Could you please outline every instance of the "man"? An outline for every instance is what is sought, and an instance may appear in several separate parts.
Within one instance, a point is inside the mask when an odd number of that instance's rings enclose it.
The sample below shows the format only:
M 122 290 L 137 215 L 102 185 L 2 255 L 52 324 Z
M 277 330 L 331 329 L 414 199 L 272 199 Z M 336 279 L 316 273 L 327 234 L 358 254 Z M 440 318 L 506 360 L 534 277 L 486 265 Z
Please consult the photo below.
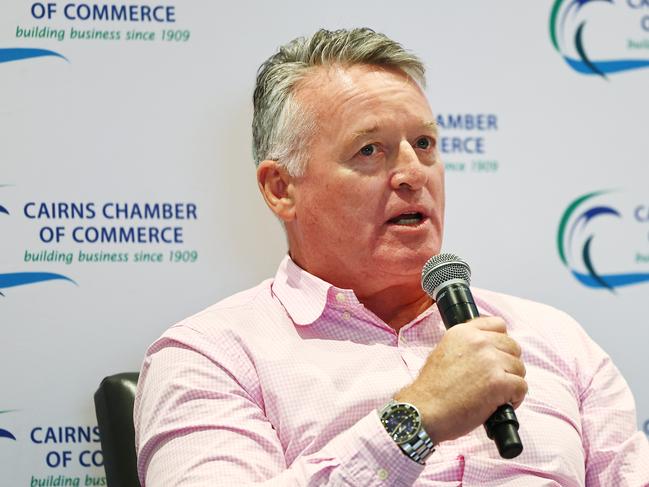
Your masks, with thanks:
M 623 379 L 606 356 L 569 317 L 546 306 L 484 291 L 474 293 L 482 317 L 446 331 L 431 299 L 420 288 L 420 272 L 427 259 L 441 250 L 444 204 L 443 166 L 436 147 L 438 135 L 431 110 L 422 91 L 424 69 L 420 61 L 393 41 L 366 28 L 346 31 L 321 31 L 283 46 L 259 71 L 254 98 L 253 137 L 259 187 L 268 206 L 285 226 L 290 251 L 273 279 L 227 299 L 172 327 L 147 351 L 136 400 L 135 421 L 141 484 L 150 486 L 265 485 L 431 485 L 612 486 L 649 484 L 649 447 L 643 434 L 636 431 L 633 399 Z M 525 450 L 514 460 L 502 460 L 481 426 L 499 405 L 510 402 L 517 408 Z

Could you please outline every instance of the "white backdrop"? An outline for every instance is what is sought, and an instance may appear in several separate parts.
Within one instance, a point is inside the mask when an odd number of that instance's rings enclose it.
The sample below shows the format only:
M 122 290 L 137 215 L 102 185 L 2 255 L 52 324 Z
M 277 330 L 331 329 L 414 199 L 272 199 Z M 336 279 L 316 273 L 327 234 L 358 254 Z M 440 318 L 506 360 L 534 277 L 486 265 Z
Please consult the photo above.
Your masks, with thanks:
M 445 247 L 471 262 L 475 285 L 547 302 L 573 314 L 614 359 L 631 386 L 638 403 L 638 427 L 649 430 L 649 393 L 645 353 L 649 335 L 644 316 L 649 286 L 642 278 L 649 270 L 649 202 L 647 195 L 649 140 L 646 133 L 648 71 L 641 61 L 649 59 L 649 8 L 638 1 L 586 2 L 579 10 L 560 0 L 535 2 L 427 1 L 234 2 L 226 5 L 211 1 L 128 3 L 14 0 L 0 4 L 0 293 L 0 485 L 103 485 L 104 477 L 92 397 L 102 377 L 119 371 L 138 370 L 145 348 L 172 323 L 228 295 L 272 275 L 286 248 L 282 231 L 258 195 L 250 149 L 251 97 L 256 69 L 280 44 L 321 27 L 368 26 L 391 36 L 421 56 L 428 67 L 428 96 L 444 127 L 448 201 Z M 167 218 L 113 218 L 115 205 L 163 210 L 163 203 L 180 206 Z M 115 6 L 116 19 L 87 19 L 94 5 Z M 173 243 L 151 241 L 150 233 L 179 227 Z M 571 268 L 607 285 L 613 289 L 585 286 L 572 275 Z M 613 275 L 639 275 L 637 284 L 612 287 Z M 142 20 L 142 7 L 157 7 L 158 21 Z M 631 59 L 638 68 L 609 73 L 604 71 Z M 609 191 L 581 202 L 568 212 L 570 203 L 593 191 Z M 482 130 L 469 122 L 479 115 L 492 122 Z M 608 208 L 600 214 L 579 220 L 590 208 Z M 123 229 L 122 241 L 110 240 L 112 228 Z M 93 256 L 106 261 L 80 262 L 80 254 Z M 564 214 L 566 223 L 561 242 L 556 241 Z M 104 230 L 109 241 L 89 242 Z M 162 261 L 135 262 L 142 255 Z M 588 259 L 584 264 L 584 248 L 590 236 Z M 575 32 L 583 24 L 579 47 Z

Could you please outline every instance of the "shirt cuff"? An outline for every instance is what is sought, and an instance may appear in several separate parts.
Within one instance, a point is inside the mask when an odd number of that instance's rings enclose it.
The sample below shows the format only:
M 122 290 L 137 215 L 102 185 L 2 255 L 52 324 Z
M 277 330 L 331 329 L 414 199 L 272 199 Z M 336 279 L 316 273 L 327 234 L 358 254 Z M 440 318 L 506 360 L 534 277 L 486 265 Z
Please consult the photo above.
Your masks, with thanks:
M 372 411 L 363 418 L 345 433 L 334 438 L 325 448 L 341 460 L 341 467 L 350 480 L 351 485 L 402 486 L 411 486 L 417 479 L 425 467 L 405 455 L 405 454 L 389 435 L 381 423 L 377 411 Z

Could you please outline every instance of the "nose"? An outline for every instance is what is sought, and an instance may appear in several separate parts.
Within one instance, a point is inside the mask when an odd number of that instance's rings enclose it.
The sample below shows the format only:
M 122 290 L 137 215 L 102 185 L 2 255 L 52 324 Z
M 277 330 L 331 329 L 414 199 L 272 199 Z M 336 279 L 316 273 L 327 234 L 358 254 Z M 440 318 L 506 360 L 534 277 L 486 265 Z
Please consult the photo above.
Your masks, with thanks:
M 394 167 L 390 179 L 390 184 L 393 189 L 408 189 L 412 191 L 416 191 L 422 188 L 426 184 L 428 177 L 425 164 L 420 161 L 415 150 L 408 141 L 404 140 L 400 144 Z

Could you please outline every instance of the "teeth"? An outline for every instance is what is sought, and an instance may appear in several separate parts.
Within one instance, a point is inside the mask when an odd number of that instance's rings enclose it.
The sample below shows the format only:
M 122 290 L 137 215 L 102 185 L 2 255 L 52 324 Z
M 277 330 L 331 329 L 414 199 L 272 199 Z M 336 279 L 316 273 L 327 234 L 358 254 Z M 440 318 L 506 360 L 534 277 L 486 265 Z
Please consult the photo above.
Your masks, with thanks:
M 419 213 L 407 213 L 394 218 L 390 220 L 390 222 L 403 225 L 410 225 L 419 223 L 422 219 L 422 215 Z

